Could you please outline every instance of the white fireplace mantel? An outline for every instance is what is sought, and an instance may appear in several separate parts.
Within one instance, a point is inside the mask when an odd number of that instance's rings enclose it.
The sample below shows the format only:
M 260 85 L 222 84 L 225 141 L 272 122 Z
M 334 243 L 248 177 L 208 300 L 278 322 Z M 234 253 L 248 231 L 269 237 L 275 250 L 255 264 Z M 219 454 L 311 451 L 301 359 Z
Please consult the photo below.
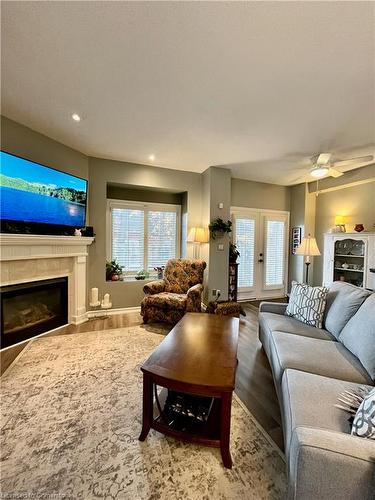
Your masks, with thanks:
M 88 254 L 88 246 L 93 243 L 94 238 L 90 237 L 30 235 L 6 234 L 0 234 L 1 285 L 3 286 L 64 276 L 68 276 L 68 291 L 69 299 L 68 314 L 70 323 L 79 324 L 87 320 L 86 295 L 86 258 Z
M 94 241 L 94 237 L 56 236 L 34 235 L 1 234 L 0 239 L 0 245 L 1 249 L 0 256 L 0 261 L 6 261 L 30 259 L 68 257 L 83 256 L 87 256 L 87 247 Z

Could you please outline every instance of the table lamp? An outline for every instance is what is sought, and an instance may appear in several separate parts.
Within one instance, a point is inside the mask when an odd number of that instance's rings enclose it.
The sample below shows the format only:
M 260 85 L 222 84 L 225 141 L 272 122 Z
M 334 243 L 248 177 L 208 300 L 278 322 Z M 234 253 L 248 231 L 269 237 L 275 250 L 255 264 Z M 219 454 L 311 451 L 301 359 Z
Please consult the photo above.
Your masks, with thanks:
M 200 244 L 209 242 L 209 235 L 208 228 L 200 227 L 194 227 L 190 229 L 187 239 L 187 242 L 190 242 L 194 244 L 194 258 L 198 259 L 199 257 Z
M 310 256 L 320 256 L 321 254 L 317 245 L 316 239 L 309 234 L 308 236 L 303 238 L 300 245 L 297 248 L 295 254 L 297 255 L 301 255 L 305 256 L 306 274 L 306 284 L 308 284 L 308 272 L 310 263 Z

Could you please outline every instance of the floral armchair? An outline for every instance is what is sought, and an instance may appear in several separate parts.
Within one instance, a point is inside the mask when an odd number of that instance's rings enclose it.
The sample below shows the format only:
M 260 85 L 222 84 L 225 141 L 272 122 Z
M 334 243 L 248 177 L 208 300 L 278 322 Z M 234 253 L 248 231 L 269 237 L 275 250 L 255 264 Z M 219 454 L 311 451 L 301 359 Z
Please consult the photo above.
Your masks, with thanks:
M 201 260 L 179 259 L 170 259 L 166 265 L 164 273 L 164 279 L 160 281 L 154 281 L 146 284 L 143 288 L 144 293 L 146 294 L 141 303 L 141 313 L 144 323 L 152 321 L 159 322 L 176 323 L 183 317 L 186 312 L 201 312 L 201 298 L 203 290 L 203 276 L 206 263 Z

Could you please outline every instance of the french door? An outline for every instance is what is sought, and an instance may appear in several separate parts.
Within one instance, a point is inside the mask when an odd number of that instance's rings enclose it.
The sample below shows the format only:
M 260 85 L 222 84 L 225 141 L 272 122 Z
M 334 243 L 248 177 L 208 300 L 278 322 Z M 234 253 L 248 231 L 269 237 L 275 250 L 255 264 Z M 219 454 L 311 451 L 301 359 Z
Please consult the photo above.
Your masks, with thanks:
M 240 208 L 232 208 L 233 241 L 237 246 L 240 253 L 238 272 L 238 296 L 239 300 L 254 298 L 259 299 L 283 296 L 286 292 L 287 282 L 287 259 L 289 224 L 289 213 L 278 211 L 264 211 Z

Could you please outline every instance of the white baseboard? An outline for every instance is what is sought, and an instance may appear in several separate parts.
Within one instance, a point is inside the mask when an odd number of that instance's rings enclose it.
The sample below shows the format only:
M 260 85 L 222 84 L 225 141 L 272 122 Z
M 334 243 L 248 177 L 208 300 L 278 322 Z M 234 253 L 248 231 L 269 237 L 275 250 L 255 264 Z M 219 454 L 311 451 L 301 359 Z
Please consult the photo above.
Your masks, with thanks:
M 138 307 L 119 308 L 111 309 L 101 309 L 89 311 L 87 313 L 88 318 L 116 315 L 118 314 L 133 313 L 140 312 L 140 306 L 136 306 Z

